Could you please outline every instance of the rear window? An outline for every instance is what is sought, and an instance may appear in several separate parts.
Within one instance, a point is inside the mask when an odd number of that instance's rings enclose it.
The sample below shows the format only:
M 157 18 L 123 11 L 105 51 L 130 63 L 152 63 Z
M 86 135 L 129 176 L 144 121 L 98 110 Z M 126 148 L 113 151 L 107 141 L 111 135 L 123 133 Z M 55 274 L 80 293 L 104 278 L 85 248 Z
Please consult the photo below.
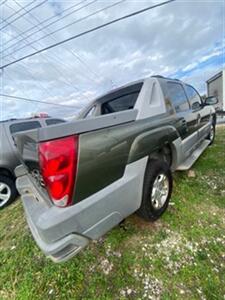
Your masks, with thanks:
M 10 125 L 9 129 L 10 129 L 11 134 L 15 134 L 13 133 L 29 130 L 39 128 L 41 127 L 41 124 L 37 121 L 32 121 L 28 122 L 25 122 L 17 123 Z
M 184 111 L 189 110 L 189 105 L 188 100 L 183 87 L 181 84 L 172 82 L 167 82 L 167 87 L 168 95 L 169 99 L 173 105 L 176 111 L 176 112 L 180 112 Z
M 132 93 L 125 95 L 119 97 L 106 102 L 103 104 L 102 105 L 102 114 L 107 114 L 122 111 L 126 110 L 133 109 L 137 99 L 139 92 L 136 92 Z
M 66 120 L 58 119 L 46 119 L 45 121 L 48 126 L 58 124 L 66 122 L 64 121 Z

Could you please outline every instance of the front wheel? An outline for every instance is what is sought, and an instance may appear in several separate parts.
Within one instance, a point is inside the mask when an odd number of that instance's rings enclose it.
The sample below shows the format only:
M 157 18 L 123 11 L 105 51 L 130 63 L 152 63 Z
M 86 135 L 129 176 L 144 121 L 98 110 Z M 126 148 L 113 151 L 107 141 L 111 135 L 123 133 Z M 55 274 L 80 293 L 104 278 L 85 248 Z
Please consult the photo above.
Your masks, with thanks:
M 155 221 L 164 213 L 168 206 L 172 191 L 172 185 L 173 181 L 171 172 L 168 164 L 162 161 L 158 160 L 151 160 L 148 165 L 146 170 L 143 189 L 142 201 L 141 206 L 137 212 L 140 216 L 147 220 L 151 221 Z
M 0 210 L 14 201 L 17 195 L 17 192 L 14 181 L 10 178 L 9 177 L 0 175 Z
M 212 124 L 210 128 L 210 132 L 208 136 L 207 137 L 207 138 L 210 142 L 209 146 L 210 145 L 212 145 L 214 141 L 215 137 L 215 125 Z

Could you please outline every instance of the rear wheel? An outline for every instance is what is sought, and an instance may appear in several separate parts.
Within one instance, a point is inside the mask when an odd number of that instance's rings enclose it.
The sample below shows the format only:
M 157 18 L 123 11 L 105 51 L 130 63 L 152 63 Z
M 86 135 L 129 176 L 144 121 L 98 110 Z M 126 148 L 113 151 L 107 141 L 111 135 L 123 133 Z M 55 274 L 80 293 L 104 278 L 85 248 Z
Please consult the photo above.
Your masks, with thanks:
M 145 176 L 143 190 L 142 202 L 140 207 L 137 213 L 146 220 L 153 221 L 157 220 L 160 216 L 164 213 L 168 206 L 172 191 L 172 175 L 168 164 L 162 161 L 158 160 L 151 160 L 148 165 Z
M 10 178 L 9 177 L 0 175 L 0 210 L 14 201 L 17 195 L 17 192 L 14 181 Z

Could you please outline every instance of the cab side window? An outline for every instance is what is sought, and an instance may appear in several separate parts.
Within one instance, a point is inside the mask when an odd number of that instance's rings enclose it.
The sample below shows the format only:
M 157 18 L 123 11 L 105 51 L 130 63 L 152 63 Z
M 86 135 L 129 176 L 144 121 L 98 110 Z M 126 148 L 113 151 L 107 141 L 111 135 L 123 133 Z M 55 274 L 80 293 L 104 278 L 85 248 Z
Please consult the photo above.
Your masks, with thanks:
M 199 95 L 195 89 L 191 86 L 190 85 L 186 85 L 186 89 L 187 95 L 189 99 L 192 110 L 197 110 L 201 108 L 202 104 L 201 99 Z
M 188 100 L 183 87 L 181 84 L 173 82 L 167 82 L 167 89 L 168 97 L 170 101 L 173 105 L 176 111 L 177 112 L 181 112 L 189 110 L 189 105 Z
M 103 115 L 121 111 L 126 110 L 133 109 L 139 94 L 139 92 L 135 92 L 125 95 L 121 96 L 117 98 L 110 100 L 106 102 L 102 105 L 102 113 Z

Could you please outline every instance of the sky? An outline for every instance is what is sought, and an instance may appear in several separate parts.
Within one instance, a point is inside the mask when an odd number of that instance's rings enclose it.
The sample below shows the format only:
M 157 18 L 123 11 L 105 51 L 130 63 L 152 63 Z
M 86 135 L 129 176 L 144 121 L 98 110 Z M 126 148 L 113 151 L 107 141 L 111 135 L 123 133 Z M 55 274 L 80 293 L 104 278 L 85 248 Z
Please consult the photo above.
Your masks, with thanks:
M 195 86 L 202 95 L 206 93 L 206 80 L 225 67 L 225 2 L 221 0 L 195 0 L 186 1 L 179 0 L 146 12 L 142 14 L 86 35 L 5 68 L 0 75 L 0 94 L 29 98 L 52 103 L 53 104 L 42 104 L 0 97 L 0 120 L 11 118 L 29 117 L 32 113 L 45 112 L 51 116 L 62 117 L 73 117 L 86 105 L 96 97 L 124 84 L 156 74 L 180 79 Z M 105 0 L 68 0 L 64 1 L 50 0 L 31 0 L 27 1 L 15 0 L 0 0 L 0 66 L 37 50 L 63 40 L 81 32 L 129 13 L 163 1 Z M 58 106 L 54 104 L 61 104 L 65 106 Z

